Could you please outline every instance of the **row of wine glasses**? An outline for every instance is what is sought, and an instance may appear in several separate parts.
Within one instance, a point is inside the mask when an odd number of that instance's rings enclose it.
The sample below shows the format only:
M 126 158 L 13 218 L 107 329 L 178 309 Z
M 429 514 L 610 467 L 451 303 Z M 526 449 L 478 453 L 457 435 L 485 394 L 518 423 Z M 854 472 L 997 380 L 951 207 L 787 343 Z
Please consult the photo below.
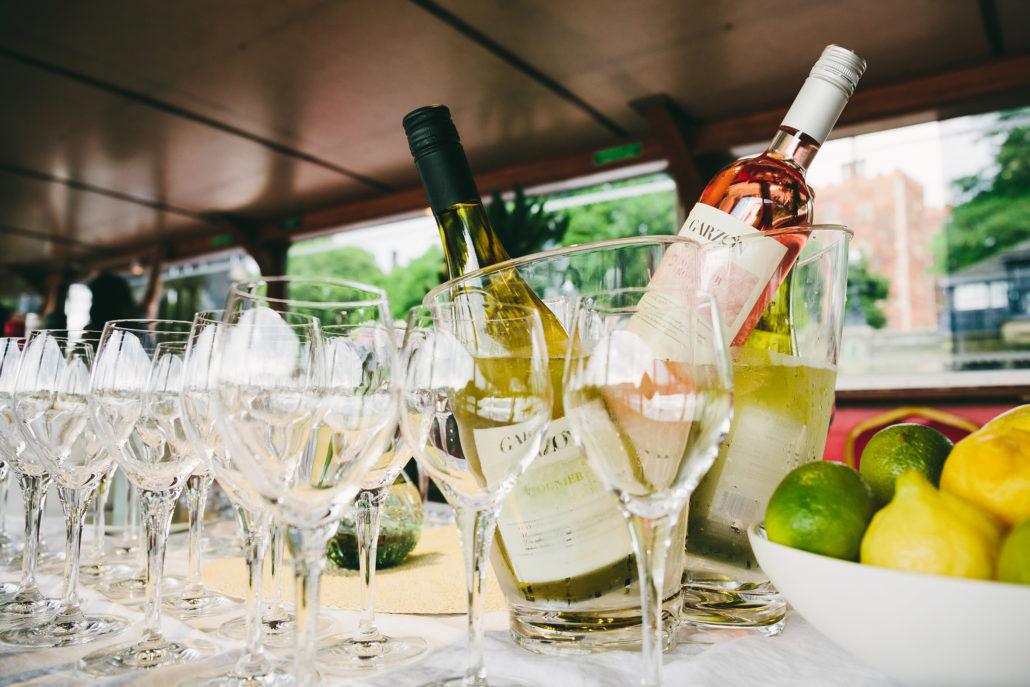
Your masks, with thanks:
M 77 664 L 83 674 L 112 675 L 204 659 L 215 647 L 200 640 L 168 640 L 161 632 L 161 578 L 172 505 L 191 480 L 199 493 L 215 477 L 233 503 L 244 534 L 248 576 L 245 648 L 233 667 L 205 677 L 206 684 L 314 684 L 322 670 L 370 670 L 413 661 L 428 651 L 425 639 L 386 637 L 376 627 L 372 602 L 377 527 L 383 497 L 407 458 L 412 454 L 454 507 L 468 570 L 468 664 L 463 675 L 433 684 L 484 685 L 482 590 L 490 546 L 502 501 L 535 457 L 552 414 L 557 370 L 536 309 L 466 296 L 411 309 L 400 344 L 384 292 L 375 287 L 327 279 L 270 278 L 233 285 L 225 310 L 200 313 L 190 322 L 142 320 L 110 322 L 96 343 L 41 333 L 40 358 L 66 361 L 54 374 L 73 386 L 49 406 L 14 383 L 9 400 L 0 393 L 5 453 L 47 467 L 27 474 L 38 482 L 57 473 L 70 530 L 80 530 L 83 506 L 115 462 L 140 492 L 147 537 L 145 625 L 140 640 L 85 655 Z M 633 536 L 642 583 L 644 684 L 660 680 L 660 589 L 671 529 L 710 462 L 729 422 L 731 381 L 718 310 L 708 294 L 627 289 L 582 298 L 575 312 L 564 371 L 562 399 L 575 437 L 607 487 L 618 497 Z M 356 499 L 364 608 L 356 634 L 318 643 L 318 591 L 327 542 L 347 505 Z M 296 580 L 297 633 L 292 677 L 264 649 L 261 594 L 263 561 L 274 522 L 287 532 Z M 199 583 L 196 543 L 191 535 L 191 582 L 179 610 L 198 610 L 213 598 Z M 64 624 L 77 609 L 73 572 L 61 605 L 50 614 Z M 16 434 L 8 429 L 19 412 L 29 413 L 36 425 Z M 91 627 L 125 628 L 120 619 L 85 616 Z M 20 359 L 35 351 L 33 341 L 9 345 Z M 18 593 L 35 588 L 30 563 Z M 77 558 L 77 534 L 69 536 L 69 559 Z M 39 625 L 8 632 L 40 634 Z M 38 505 L 26 526 L 38 528 Z

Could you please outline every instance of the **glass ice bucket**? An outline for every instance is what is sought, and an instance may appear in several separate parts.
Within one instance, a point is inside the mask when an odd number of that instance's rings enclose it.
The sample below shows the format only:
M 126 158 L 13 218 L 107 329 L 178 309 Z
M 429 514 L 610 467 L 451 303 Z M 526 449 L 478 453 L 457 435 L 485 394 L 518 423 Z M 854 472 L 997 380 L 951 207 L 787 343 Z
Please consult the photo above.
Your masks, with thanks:
M 716 461 L 690 498 L 681 618 L 705 629 L 745 628 L 775 635 L 782 627 L 786 604 L 759 568 L 745 534 L 749 525 L 762 520 L 771 493 L 786 474 L 799 465 L 822 458 L 835 397 L 836 366 L 844 319 L 850 229 L 835 225 L 812 225 L 798 228 L 777 230 L 742 239 L 737 245 L 706 248 L 702 257 L 707 280 L 725 279 L 724 289 L 732 288 L 734 269 L 767 252 L 769 240 L 801 251 L 784 275 L 782 262 L 773 282 L 781 284 L 748 339 L 731 350 L 734 366 L 734 413 L 730 430 Z M 732 295 L 715 289 L 725 320 L 732 321 Z
M 565 351 L 552 345 L 552 378 L 555 382 L 554 417 L 539 454 L 503 504 L 491 557 L 492 567 L 506 596 L 514 641 L 525 648 L 542 653 L 588 652 L 636 644 L 640 642 L 640 614 L 636 564 L 628 528 L 614 496 L 606 491 L 575 444 L 563 411 L 560 394 Z M 437 287 L 424 298 L 425 305 L 459 299 L 481 306 L 494 293 L 507 291 L 513 279 L 525 281 L 568 330 L 577 296 L 605 289 L 648 285 L 663 259 L 686 271 L 696 270 L 700 249 L 694 240 L 676 236 L 647 236 L 596 242 L 541 252 L 481 269 Z M 668 647 L 672 645 L 678 624 L 683 555 L 669 555 L 663 612 Z M 677 537 L 686 536 L 686 522 L 682 519 Z

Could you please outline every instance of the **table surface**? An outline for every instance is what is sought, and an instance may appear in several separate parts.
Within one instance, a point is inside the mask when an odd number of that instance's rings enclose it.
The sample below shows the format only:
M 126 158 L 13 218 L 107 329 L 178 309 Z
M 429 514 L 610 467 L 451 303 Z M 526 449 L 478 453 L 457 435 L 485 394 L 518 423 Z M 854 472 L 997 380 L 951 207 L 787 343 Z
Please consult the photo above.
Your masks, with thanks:
M 687 627 L 681 630 L 678 645 L 664 656 L 664 677 L 666 686 L 716 687 L 785 686 L 895 687 L 895 682 L 829 640 L 796 613 L 789 610 L 784 631 L 774 638 L 748 633 L 720 633 L 719 641 L 701 640 Z M 118 636 L 81 646 L 29 651 L 0 644 L 0 685 L 178 685 L 225 668 L 237 658 L 242 644 L 221 639 L 211 631 L 230 617 L 242 613 L 242 607 L 224 615 L 199 619 L 189 624 L 164 616 L 162 629 L 169 638 L 200 637 L 217 646 L 217 655 L 200 663 L 105 680 L 77 675 L 72 668 L 79 657 L 104 646 L 123 643 L 139 636 L 142 617 L 140 606 L 125 607 L 114 604 L 93 590 L 84 589 L 81 606 L 88 612 L 113 612 L 130 620 L 133 626 Z M 620 687 L 638 684 L 640 657 L 636 652 L 622 651 L 571 656 L 539 656 L 517 647 L 508 636 L 506 612 L 486 614 L 486 667 L 489 675 L 519 678 L 528 684 L 567 687 Z M 391 672 L 357 676 L 324 670 L 322 684 L 413 687 L 435 678 L 459 674 L 465 664 L 465 615 L 429 616 L 378 614 L 377 621 L 383 633 L 423 636 L 431 645 L 431 653 L 419 662 Z M 63 543 L 63 523 L 54 499 L 48 506 L 43 530 L 50 549 Z M 172 538 L 167 564 L 168 573 L 185 574 L 185 536 Z M 335 622 L 334 633 L 345 634 L 357 627 L 356 611 L 323 609 Z M 22 521 L 20 505 L 9 503 L 7 528 L 10 535 L 17 537 Z M 60 576 L 40 575 L 40 587 L 45 593 L 60 594 Z M 17 581 L 20 571 L 0 568 L 0 582 Z M 10 502 L 20 501 L 16 487 L 11 489 Z M 281 654 L 288 660 L 293 651 Z

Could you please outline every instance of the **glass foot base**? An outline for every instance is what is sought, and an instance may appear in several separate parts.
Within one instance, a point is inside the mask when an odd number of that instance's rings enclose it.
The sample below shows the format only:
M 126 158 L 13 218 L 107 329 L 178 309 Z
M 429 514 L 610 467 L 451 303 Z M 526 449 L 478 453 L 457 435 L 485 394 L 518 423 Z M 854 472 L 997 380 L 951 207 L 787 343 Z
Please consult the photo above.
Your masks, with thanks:
M 639 606 L 625 609 L 598 611 L 561 611 L 510 604 L 510 635 L 519 646 L 535 653 L 551 655 L 578 655 L 615 650 L 640 651 L 641 633 L 641 622 Z M 676 594 L 663 603 L 662 621 L 663 629 L 663 651 L 668 651 L 675 646 L 680 622 L 680 596 Z
M 81 565 L 79 570 L 80 582 L 87 586 L 97 586 L 106 584 L 129 578 L 133 572 L 133 568 L 127 564 L 108 563 L 93 563 Z
M 6 541 L 0 541 L 0 566 L 7 567 L 13 567 L 16 561 L 20 561 L 22 546 L 6 538 Z
M 128 623 L 124 618 L 107 615 L 80 615 L 68 620 L 55 619 L 42 625 L 24 629 L 8 630 L 0 633 L 0 641 L 7 644 L 25 647 L 62 647 L 88 643 L 123 631 L 128 627 Z
M 287 613 L 274 617 L 262 616 L 262 640 L 267 646 L 277 648 L 290 648 L 294 646 L 296 623 L 295 616 L 291 613 Z M 245 626 L 247 621 L 244 616 L 224 622 L 216 632 L 227 639 L 244 640 L 246 636 Z M 319 614 L 317 622 L 317 636 L 323 637 L 333 630 L 334 624 L 331 618 Z
M 532 683 L 510 678 L 500 678 L 488 675 L 486 681 L 486 687 L 531 687 Z M 423 687 L 464 687 L 466 684 L 463 676 L 452 677 L 423 684 Z
M 241 659 L 226 672 L 192 677 L 182 686 L 197 687 L 292 687 L 295 683 L 294 677 L 290 671 L 291 666 L 286 662 L 272 661 L 265 654 L 252 660 Z
M 133 577 L 99 585 L 98 589 L 103 595 L 110 599 L 124 604 L 143 603 L 146 598 L 145 582 L 142 575 L 134 575 Z M 163 597 L 168 598 L 179 594 L 186 584 L 185 578 L 174 576 L 164 576 L 161 581 L 161 591 Z
M 207 642 L 197 641 L 168 641 L 162 638 L 147 640 L 142 640 L 134 644 L 118 646 L 95 652 L 80 658 L 76 665 L 76 669 L 79 673 L 96 677 L 111 677 L 139 671 L 144 671 L 174 665 L 196 662 L 214 655 L 215 647 Z
M 686 628 L 689 641 L 697 642 L 702 641 L 719 641 L 717 630 L 733 631 L 737 635 L 744 631 L 771 636 L 782 631 L 786 608 L 786 600 L 768 583 L 761 584 L 728 582 L 703 583 L 692 580 L 683 587 L 683 603 L 680 615 L 681 620 L 692 627 Z
M 425 655 L 429 649 L 428 643 L 420 637 L 388 637 L 382 636 L 376 641 L 361 641 L 352 637 L 324 645 L 318 650 L 317 660 L 332 670 L 326 670 L 331 673 L 338 670 L 361 671 L 388 670 L 409 663 Z
M 0 605 L 0 629 L 13 629 L 21 627 L 28 623 L 38 623 L 50 619 L 57 611 L 60 606 L 59 600 L 44 597 L 37 591 L 26 593 L 21 591 Z
M 189 595 L 183 594 L 169 599 L 162 604 L 162 612 L 180 619 L 189 619 L 221 614 L 239 605 L 236 601 L 224 595 L 203 588 L 199 593 Z
M 64 571 L 64 553 L 45 552 L 40 554 L 37 560 L 37 572 L 41 574 L 56 575 L 62 575 Z

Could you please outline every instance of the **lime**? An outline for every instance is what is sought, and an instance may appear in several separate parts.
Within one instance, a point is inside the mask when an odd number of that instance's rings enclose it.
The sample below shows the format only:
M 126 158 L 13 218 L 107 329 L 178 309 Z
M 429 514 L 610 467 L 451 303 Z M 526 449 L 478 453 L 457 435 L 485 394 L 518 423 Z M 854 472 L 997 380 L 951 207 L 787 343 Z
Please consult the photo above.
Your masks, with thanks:
M 821 461 L 805 464 L 793 470 L 784 478 L 770 497 L 765 516 L 765 526 L 768 537 L 773 542 L 819 554 L 857 561 L 863 534 L 875 510 L 875 498 L 870 487 L 857 471 L 841 463 Z
M 908 470 L 914 469 L 922 472 L 935 487 L 939 484 L 942 469 L 954 443 L 935 428 L 915 423 L 900 423 L 883 428 L 872 437 L 862 452 L 859 468 L 860 473 L 869 483 L 882 507 L 893 498 L 897 476 Z
M 1015 526 L 1002 543 L 998 561 L 998 579 L 1001 581 L 1024 584 L 1030 584 L 1030 518 Z
M 935 488 L 920 470 L 908 470 L 897 478 L 895 496 L 888 505 L 876 513 L 868 527 L 861 545 L 861 563 L 915 572 L 985 579 L 993 578 L 1003 531 L 1001 522 L 985 510 L 958 497 Z

